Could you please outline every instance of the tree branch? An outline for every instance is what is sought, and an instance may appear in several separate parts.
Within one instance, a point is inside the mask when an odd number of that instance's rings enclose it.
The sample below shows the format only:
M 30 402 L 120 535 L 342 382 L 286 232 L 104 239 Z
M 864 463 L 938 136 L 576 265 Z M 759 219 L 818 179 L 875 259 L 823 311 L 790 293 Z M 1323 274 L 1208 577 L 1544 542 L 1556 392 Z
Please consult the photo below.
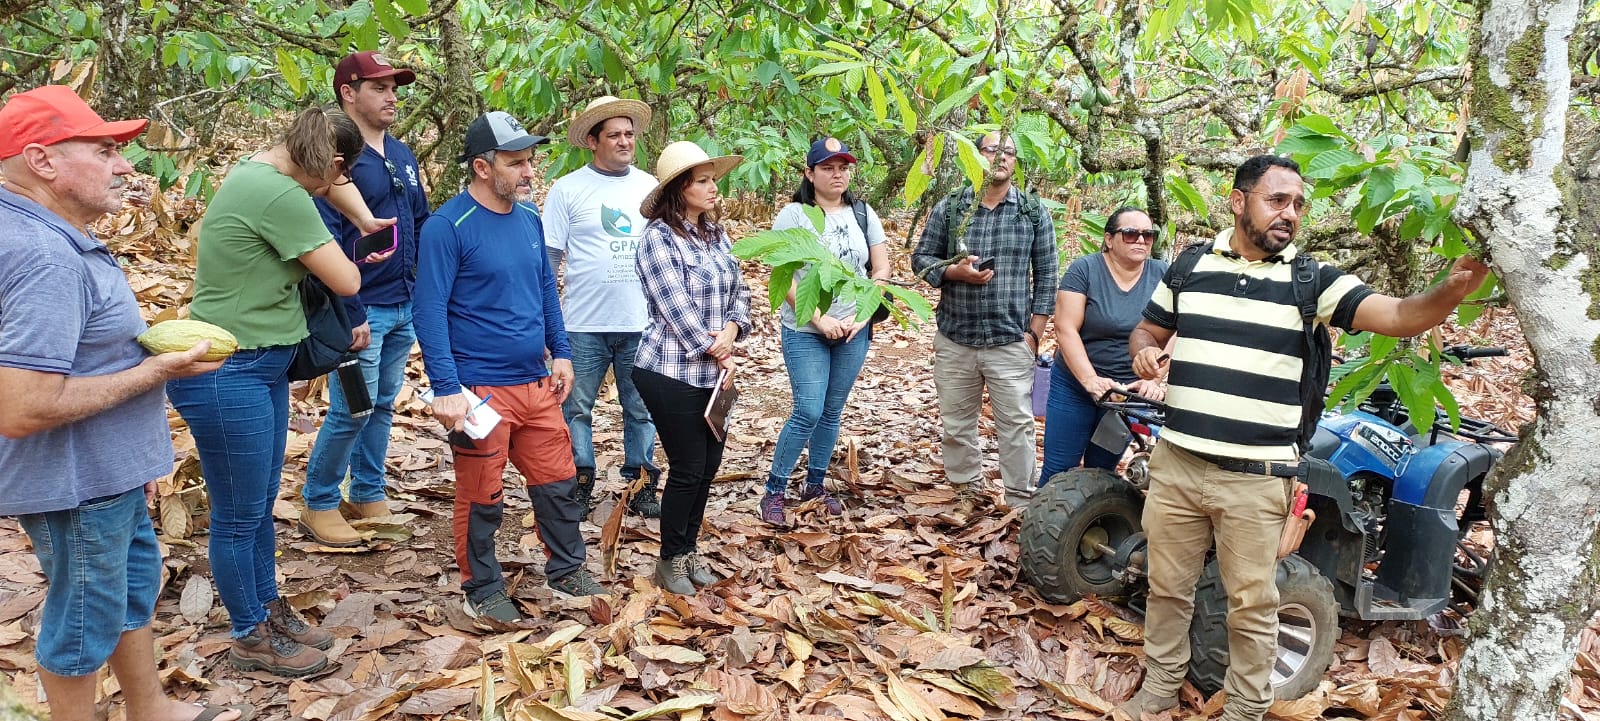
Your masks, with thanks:
M 1446 80 L 1465 81 L 1465 70 L 1463 66 L 1446 66 L 1421 70 L 1363 83 L 1359 82 L 1345 85 L 1334 82 L 1317 81 L 1313 76 L 1312 84 L 1346 102 L 1387 93 L 1433 82 Z

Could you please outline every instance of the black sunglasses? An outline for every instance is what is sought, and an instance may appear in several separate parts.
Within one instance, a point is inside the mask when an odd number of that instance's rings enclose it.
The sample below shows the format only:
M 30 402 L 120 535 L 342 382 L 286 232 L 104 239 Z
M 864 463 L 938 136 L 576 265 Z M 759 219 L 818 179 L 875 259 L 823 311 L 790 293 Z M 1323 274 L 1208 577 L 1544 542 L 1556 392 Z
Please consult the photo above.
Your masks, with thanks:
M 396 174 L 397 170 L 393 162 L 385 158 L 384 164 L 391 180 L 392 188 L 394 191 L 401 192 L 405 191 L 405 186 Z
M 1114 235 L 1119 235 L 1124 242 L 1131 243 L 1143 241 L 1154 242 L 1158 236 L 1159 232 L 1157 229 L 1149 229 L 1143 230 L 1132 228 L 1121 228 L 1111 232 Z

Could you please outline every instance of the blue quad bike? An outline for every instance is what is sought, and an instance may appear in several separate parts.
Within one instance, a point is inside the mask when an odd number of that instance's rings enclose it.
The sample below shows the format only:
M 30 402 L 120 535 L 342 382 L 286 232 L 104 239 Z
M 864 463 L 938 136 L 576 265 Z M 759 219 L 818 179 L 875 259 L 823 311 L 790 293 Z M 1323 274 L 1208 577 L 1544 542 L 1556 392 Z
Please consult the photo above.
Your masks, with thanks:
M 1278 646 L 1271 680 L 1277 699 L 1295 699 L 1314 689 L 1332 663 L 1340 616 L 1371 621 L 1424 619 L 1452 606 L 1460 613 L 1475 605 L 1487 561 L 1461 541 L 1473 522 L 1484 519 L 1483 480 L 1504 453 L 1492 444 L 1515 442 L 1514 436 L 1486 421 L 1464 418 L 1454 433 L 1441 410 L 1422 431 L 1410 422 L 1405 406 L 1385 382 L 1354 413 L 1327 413 L 1319 423 L 1299 479 L 1309 486 L 1307 507 L 1316 513 L 1298 551 L 1279 562 L 1276 581 L 1280 597 Z M 1099 400 L 1124 427 L 1135 451 L 1122 477 L 1106 470 L 1078 468 L 1054 476 L 1031 501 L 1021 520 L 1021 574 L 1045 599 L 1066 604 L 1087 595 L 1123 600 L 1142 614 L 1146 580 L 1146 538 L 1140 526 L 1149 455 L 1165 414 L 1164 405 L 1113 390 Z M 1208 559 L 1198 583 L 1190 634 L 1189 679 L 1207 695 L 1221 689 L 1228 662 L 1227 597 L 1215 559 Z M 1444 351 L 1462 361 L 1506 354 L 1503 349 L 1454 347 Z

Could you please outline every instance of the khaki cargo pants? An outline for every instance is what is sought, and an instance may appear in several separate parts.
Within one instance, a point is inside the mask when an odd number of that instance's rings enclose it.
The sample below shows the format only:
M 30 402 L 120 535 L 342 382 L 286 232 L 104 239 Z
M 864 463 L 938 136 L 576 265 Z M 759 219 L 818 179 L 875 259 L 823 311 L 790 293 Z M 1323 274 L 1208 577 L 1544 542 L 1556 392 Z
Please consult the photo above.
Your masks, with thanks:
M 1214 537 L 1221 576 L 1229 594 L 1228 639 L 1231 660 L 1223 687 L 1228 697 L 1221 719 L 1228 721 L 1259 721 L 1272 703 L 1271 674 L 1277 644 L 1279 599 L 1275 583 L 1278 540 L 1287 514 L 1294 479 L 1225 471 L 1164 440 L 1154 450 L 1149 466 L 1151 480 L 1142 520 L 1149 543 L 1149 595 L 1145 629 L 1147 668 L 1144 690 L 1161 697 L 1175 696 L 1184 680 L 1190 656 L 1188 633 L 1194 608 L 1194 592 Z

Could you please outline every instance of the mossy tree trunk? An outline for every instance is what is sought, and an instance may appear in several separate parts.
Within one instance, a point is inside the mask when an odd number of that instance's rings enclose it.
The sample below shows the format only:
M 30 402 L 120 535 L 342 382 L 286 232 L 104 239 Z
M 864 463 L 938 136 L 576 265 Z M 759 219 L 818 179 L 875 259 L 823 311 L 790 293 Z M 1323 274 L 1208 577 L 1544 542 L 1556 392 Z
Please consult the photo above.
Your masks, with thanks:
M 1595 542 L 1600 512 L 1600 476 L 1594 472 L 1592 441 L 1600 432 L 1600 266 L 1600 234 L 1579 197 L 1594 197 L 1593 157 L 1564 159 L 1570 89 L 1569 40 L 1577 21 L 1581 0 L 1479 0 L 1480 19 L 1472 48 L 1471 152 L 1467 182 L 1456 213 L 1484 244 L 1513 304 L 1537 365 L 1537 418 L 1489 481 L 1497 555 L 1471 626 L 1472 637 L 1459 671 L 1456 694 L 1445 718 L 1454 721 L 1554 719 L 1568 684 L 1580 632 L 1596 610 L 1600 564 Z
M 481 101 L 474 84 L 475 62 L 471 43 L 463 31 L 458 8 L 445 12 L 439 20 L 441 54 L 445 62 L 444 81 L 440 90 L 443 96 L 438 105 L 438 127 L 440 134 L 434 157 L 445 169 L 431 191 L 430 203 L 435 207 L 459 193 L 468 179 L 464 166 L 456 161 L 462 150 L 466 128 L 481 113 Z

